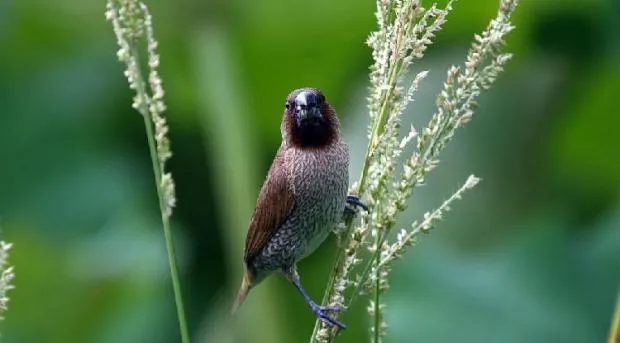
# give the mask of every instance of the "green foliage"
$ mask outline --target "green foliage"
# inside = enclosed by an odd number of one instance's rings
[[[566,119],[562,126],[557,129],[554,143],[550,148],[550,155],[557,161],[559,172],[565,178],[578,184],[583,184],[591,193],[606,195],[614,193],[613,189],[620,186],[620,159],[611,157],[617,154],[620,147],[616,134],[616,129],[620,124],[620,117],[618,113],[618,106],[611,101],[615,97],[620,85],[620,66],[609,61],[602,61],[599,66],[592,68],[583,81],[585,87],[581,85],[572,92],[580,92],[579,96],[566,104],[567,110]]]
[[[616,81],[618,36],[614,0],[524,1],[514,18],[517,29],[507,40],[515,57],[494,89],[481,98],[477,118],[445,152],[442,163],[411,204],[401,224],[406,225],[425,210],[437,204],[471,172],[484,177],[484,182],[453,210],[449,221],[397,265],[386,300],[392,342],[494,342],[515,340],[537,342],[570,341],[605,341],[620,275],[618,261],[618,200],[614,135],[596,134],[617,127],[612,95],[620,91]],[[0,1],[0,208],[4,239],[14,243],[10,258],[18,273],[2,332],[2,342],[175,342],[178,338],[151,171],[144,140],[144,128],[128,105],[131,96],[113,54],[115,44],[100,1],[24,1]],[[211,319],[225,316],[238,280],[242,241],[260,183],[279,141],[279,123],[284,97],[291,88],[312,85],[322,88],[337,107],[353,157],[351,175],[358,176],[366,144],[366,88],[370,51],[363,43],[374,26],[373,1],[321,1],[318,5],[280,0],[190,1],[150,1],[157,28],[174,152],[170,165],[177,182],[178,207],[173,227],[178,241],[179,259],[193,341],[217,342]],[[308,338],[314,318],[285,279],[274,278],[257,288],[234,330],[239,342],[296,342]],[[454,12],[420,68],[431,70],[406,117],[423,118],[431,112],[447,66],[461,62],[473,33],[482,30],[496,9],[497,1],[456,1]],[[253,159],[240,167],[232,155],[227,165],[215,156],[224,154],[213,133],[215,116],[230,115],[245,128],[247,142],[234,146]],[[326,282],[335,247],[334,239],[301,265],[309,293],[318,298]],[[345,318],[350,329],[337,338],[342,342],[365,341],[367,324],[364,306],[354,306]],[[208,92],[226,82],[226,102]],[[225,68],[211,57],[218,45],[224,52]],[[235,182],[247,182],[236,195],[223,196]],[[215,81],[202,68],[220,71]],[[220,40],[201,39],[215,32]]]

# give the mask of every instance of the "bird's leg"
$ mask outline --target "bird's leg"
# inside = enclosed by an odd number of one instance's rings
[[[305,290],[302,285],[298,274],[295,266],[282,270],[289,280],[297,289],[301,294],[306,302],[309,306],[315,315],[315,316],[328,325],[332,327],[338,327],[341,329],[346,329],[346,325],[329,316],[326,312],[337,312],[341,310],[341,308],[339,305],[329,306],[322,306],[317,304],[313,301]]]
[[[345,215],[353,215],[357,214],[357,213],[354,206],[358,206],[362,208],[367,212],[369,211],[368,207],[362,202],[358,196],[350,195],[345,199],[347,204],[345,208]]]

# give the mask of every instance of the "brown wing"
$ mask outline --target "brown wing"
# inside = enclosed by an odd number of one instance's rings
[[[288,181],[286,169],[284,163],[284,155],[282,150],[279,150],[272,164],[267,177],[262,187],[259,195],[254,213],[251,219],[246,239],[244,261],[247,263],[259,253],[282,223],[293,206],[293,193]]]

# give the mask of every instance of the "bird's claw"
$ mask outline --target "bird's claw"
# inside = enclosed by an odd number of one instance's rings
[[[358,196],[350,195],[346,198],[347,207],[346,205],[345,208],[345,214],[352,215],[358,214],[357,213],[355,207],[356,206],[360,207],[366,211],[367,212],[369,212],[369,208],[362,202]]]
[[[340,305],[338,304],[334,305],[330,305],[320,306],[318,305],[316,306],[320,309],[318,310],[329,312],[340,312],[342,309]]]
[[[353,207],[347,205],[346,207],[345,205],[344,214],[347,215],[354,216],[358,213],[357,212]]]
[[[318,319],[319,319],[326,324],[331,327],[338,327],[341,329],[346,329],[346,325],[340,322],[329,315],[325,312],[337,312],[341,311],[341,307],[339,305],[327,306],[322,306],[315,304],[311,304],[312,310]]]

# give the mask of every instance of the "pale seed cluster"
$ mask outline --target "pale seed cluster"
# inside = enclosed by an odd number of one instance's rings
[[[176,202],[174,183],[171,174],[165,171],[165,164],[172,155],[169,140],[167,136],[169,130],[163,113],[166,109],[163,99],[164,91],[161,78],[158,73],[159,57],[157,50],[158,45],[153,32],[152,18],[145,4],[135,0],[108,0],[105,15],[107,20],[111,21],[119,48],[117,55],[119,60],[127,66],[124,73],[128,81],[130,88],[136,92],[133,100],[132,107],[141,113],[145,118],[149,119],[149,136],[154,136],[157,158],[157,165],[156,178],[163,197],[162,206],[162,213],[166,218],[170,217]],[[142,76],[141,66],[138,54],[138,43],[142,38],[146,39],[147,52],[148,84]]]
[[[380,342],[387,326],[382,318],[385,307],[381,300],[382,293],[390,287],[388,281],[392,263],[403,255],[407,248],[414,244],[418,234],[427,232],[449,211],[451,204],[481,181],[472,174],[461,187],[437,208],[425,213],[422,219],[408,227],[393,233],[398,213],[405,210],[415,188],[423,185],[429,172],[439,164],[439,155],[454,136],[456,130],[471,120],[476,104],[475,99],[494,82],[511,55],[503,52],[505,36],[513,29],[509,19],[517,4],[517,0],[500,0],[499,12],[482,33],[475,36],[463,67],[450,67],[443,88],[436,100],[436,110],[427,125],[419,132],[412,126],[408,134],[403,137],[399,135],[401,117],[408,105],[412,103],[418,86],[429,72],[423,70],[412,77],[407,77],[415,60],[422,58],[437,31],[441,30],[452,7],[451,1],[442,9],[433,5],[428,9],[422,8],[420,0],[377,0],[376,14],[378,30],[370,35],[368,41],[374,61],[370,69],[369,124],[369,143],[362,175],[356,190],[371,208],[371,213],[362,215],[359,227],[343,229],[344,257],[338,260],[328,297],[331,303],[345,304],[347,308],[359,294],[370,293],[368,309],[371,319],[371,342]],[[316,329],[313,342],[332,342],[335,333],[323,325]],[[416,143],[413,153],[402,163],[399,158],[412,141]],[[360,247],[365,247],[369,254],[362,259]],[[357,265],[361,267],[356,275],[352,275]],[[349,298],[344,293],[351,289]]]
[[[8,265],[8,257],[12,244],[8,243],[4,241],[0,241],[0,320],[3,319],[2,315],[8,308],[9,297],[8,296],[8,291],[14,288],[12,281],[15,275],[13,267]]]

